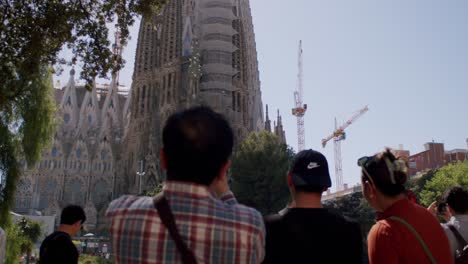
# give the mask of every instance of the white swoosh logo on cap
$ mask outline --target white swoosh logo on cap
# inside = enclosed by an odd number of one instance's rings
[[[316,168],[321,166],[317,164],[318,163],[312,162],[310,163],[309,163],[307,167],[309,169],[311,169]]]

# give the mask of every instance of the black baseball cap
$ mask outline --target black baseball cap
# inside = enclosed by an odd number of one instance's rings
[[[300,152],[295,156],[291,165],[290,172],[292,176],[294,186],[313,186],[318,187],[329,188],[332,186],[329,172],[328,163],[324,155],[317,151],[311,149],[307,150],[304,150]]]

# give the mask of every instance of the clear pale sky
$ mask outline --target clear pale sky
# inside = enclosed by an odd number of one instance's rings
[[[334,171],[333,142],[323,150],[319,141],[333,131],[335,116],[341,123],[366,104],[371,110],[347,130],[347,139],[342,144],[344,182],[353,185],[359,182],[359,169],[356,165],[356,160],[363,155],[370,155],[382,150],[387,146],[397,148],[400,143],[413,154],[424,150],[423,144],[432,140],[445,143],[445,149],[467,148],[465,141],[468,135],[468,1],[460,0],[441,1],[429,0],[388,0],[384,1],[364,0],[293,0],[289,1],[271,0],[251,0],[262,86],[263,103],[268,104],[273,115],[278,107],[283,117],[288,144],[297,149],[296,120],[290,113],[294,103],[293,92],[297,84],[297,52],[299,40],[303,40],[304,60],[304,102],[308,104],[308,111],[305,117],[306,147],[322,151],[328,158],[333,183]],[[128,63],[121,73],[121,84],[130,85],[133,68],[139,22],[132,29],[133,36],[123,54]],[[63,74],[59,77],[63,85],[68,78],[68,74]]]

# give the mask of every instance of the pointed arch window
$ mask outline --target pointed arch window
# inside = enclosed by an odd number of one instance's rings
[[[70,122],[70,114],[66,113],[65,113],[63,118],[66,125],[67,124]]]
[[[105,160],[107,157],[107,152],[104,150],[102,150],[101,153],[101,160]]]
[[[76,156],[77,158],[81,158],[81,150],[79,147],[76,151]]]
[[[53,157],[56,157],[57,156],[57,152],[58,152],[56,147],[53,147],[51,153]]]
[[[67,99],[66,105],[70,106],[71,104],[71,99],[70,95]]]

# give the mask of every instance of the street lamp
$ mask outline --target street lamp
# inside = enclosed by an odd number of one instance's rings
[[[140,171],[137,171],[136,173],[139,178],[139,194],[143,193],[142,192],[142,177],[144,177],[145,173],[143,170],[144,161],[142,160],[140,160]]]

